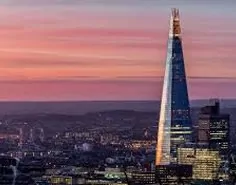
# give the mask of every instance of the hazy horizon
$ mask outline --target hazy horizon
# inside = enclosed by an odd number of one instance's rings
[[[98,100],[68,100],[64,99],[66,100],[0,100],[0,102],[7,103],[7,102],[12,103],[16,102],[16,103],[20,102],[19,103],[23,102],[36,103],[53,102],[51,103],[62,102],[62,103],[65,102],[160,102],[161,100],[150,99],[144,100],[146,99],[139,99],[135,100],[132,99],[128,100],[130,99],[117,100],[113,99],[109,100],[104,99]],[[189,99],[190,103],[193,102],[202,101],[209,102],[211,100],[217,99],[221,101],[236,101],[236,98],[203,98],[201,99]]]
[[[84,114],[90,112],[95,112],[115,110],[129,110],[149,112],[158,112],[160,107],[160,101],[67,101],[59,102],[61,101],[53,102],[34,102],[30,101],[26,102],[0,102],[0,115],[4,115],[17,114],[17,115],[24,114],[63,114],[72,115],[79,114],[77,115]],[[221,108],[236,108],[236,100],[232,101],[233,100],[221,100]],[[210,100],[196,100],[194,101],[190,101],[190,106],[193,108],[204,106],[208,104]]]

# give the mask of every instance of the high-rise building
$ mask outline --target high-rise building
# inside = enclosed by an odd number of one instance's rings
[[[177,147],[182,144],[191,141],[192,133],[189,102],[185,70],[181,35],[180,20],[179,13],[178,9],[173,9],[171,17],[170,26],[168,45],[167,52],[166,66],[164,80],[161,103],[158,131],[157,139],[156,156],[156,165],[167,165],[172,163],[176,163],[177,155]]]
[[[42,128],[36,128],[34,131],[34,139],[33,137],[34,141],[38,142],[42,142],[40,143],[44,142],[44,136],[45,138],[44,133],[44,129]]]
[[[34,141],[34,131],[31,127],[29,135],[29,140],[32,144]]]
[[[206,106],[202,108],[199,115],[198,128],[198,143],[203,143],[207,144],[209,148],[219,150],[219,151],[221,155],[226,157],[229,151],[230,142],[229,129],[229,124],[230,118],[229,114],[224,114],[220,113],[220,105],[219,100],[212,100],[210,105]]]
[[[220,170],[220,166],[222,162],[219,153],[219,151],[206,148],[198,148],[190,147],[192,148],[185,147],[187,148],[182,147],[184,148],[178,148],[178,164],[187,165],[192,165],[193,173],[193,179],[198,180],[214,180],[218,179],[222,175]]]
[[[19,130],[19,141],[18,145],[20,149],[22,149],[23,141],[23,130],[21,127]]]

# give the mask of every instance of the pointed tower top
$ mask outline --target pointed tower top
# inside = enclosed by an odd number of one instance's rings
[[[181,32],[180,23],[179,9],[176,8],[172,8],[171,20],[170,25],[170,30],[169,35],[172,37],[180,37]]]
[[[179,9],[175,8],[172,8],[172,16],[174,20],[179,19]]]

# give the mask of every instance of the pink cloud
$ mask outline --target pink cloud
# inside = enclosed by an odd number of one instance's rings
[[[0,99],[46,99],[54,98],[54,94],[58,92],[58,99],[159,99],[161,86],[154,78],[163,76],[165,64],[166,47],[168,32],[168,17],[162,13],[147,12],[137,15],[130,13],[105,12],[77,11],[76,9],[59,7],[45,13],[40,9],[21,8],[12,10],[1,7],[0,28],[0,81],[19,81],[19,86],[15,83],[2,83],[3,90],[0,94]],[[235,56],[233,51],[235,47],[235,27],[229,21],[221,20],[215,21],[210,17],[203,18],[203,16],[197,17],[183,15],[183,34],[185,61],[188,76],[201,77],[235,77]],[[233,96],[234,89],[228,84],[224,84],[224,88],[230,89],[230,92],[217,89],[219,84],[199,80],[190,82],[190,91],[191,97],[208,97],[213,93],[218,96]],[[72,78],[76,76],[97,78],[97,82],[76,82]],[[114,79],[118,77],[123,78],[121,82],[105,82],[100,79]],[[39,83],[33,80],[42,80],[45,82]],[[46,81],[54,80],[55,84]],[[98,92],[99,87],[104,90]]]

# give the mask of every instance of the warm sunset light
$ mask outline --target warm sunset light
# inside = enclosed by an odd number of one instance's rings
[[[167,44],[166,39],[168,35],[169,11],[172,6],[169,0],[164,2],[152,1],[113,1],[105,0],[99,3],[95,1],[71,1],[43,0],[39,1],[19,0],[2,0],[0,4],[0,81],[1,85],[0,100],[132,100],[159,100],[160,96],[165,65],[165,55]],[[235,81],[236,77],[235,70],[235,56],[234,52],[236,35],[234,22],[236,14],[229,2],[210,4],[206,4],[199,15],[198,8],[199,4],[193,1],[178,6],[185,16],[181,18],[182,22],[182,30],[187,73],[189,77],[189,92],[191,99],[208,98],[214,93],[215,97],[235,98]],[[221,88],[217,85],[223,81]]]
[[[201,185],[236,185],[236,75],[236,30],[236,0],[118,0],[0,0],[0,178],[0,185],[137,185]]]

